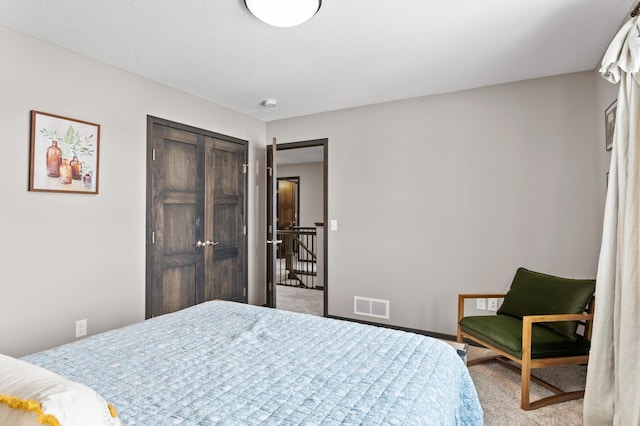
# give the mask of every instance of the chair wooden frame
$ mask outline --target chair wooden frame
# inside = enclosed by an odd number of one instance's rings
[[[480,345],[497,352],[497,354],[468,361],[468,367],[489,361],[496,361],[513,370],[521,372],[521,408],[525,410],[532,410],[556,403],[583,398],[585,390],[566,392],[547,382],[531,374],[531,369],[559,366],[588,364],[588,355],[561,357],[537,358],[531,359],[531,335],[533,323],[564,321],[584,321],[584,336],[591,341],[593,315],[595,302],[592,297],[585,314],[578,314],[531,315],[522,317],[522,358],[520,359],[493,346],[476,337],[469,335],[461,330],[460,321],[464,316],[464,305],[466,299],[488,298],[504,298],[507,294],[458,294],[458,312],[457,341],[462,343],[464,338],[468,339]],[[530,402],[530,388],[532,381],[550,390],[556,394]],[[509,360],[517,364],[513,365]]]

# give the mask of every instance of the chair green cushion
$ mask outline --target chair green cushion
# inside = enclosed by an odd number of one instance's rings
[[[497,313],[514,317],[521,318],[526,315],[555,314],[576,314],[583,313],[595,290],[595,279],[569,279],[532,271],[520,267],[516,273],[510,288],[504,299],[503,303]],[[574,341],[576,340],[577,321],[543,323],[539,325],[548,328]]]
[[[522,320],[511,316],[503,315],[492,315],[488,316],[472,316],[461,318],[460,325],[462,331],[472,336],[520,359],[522,358]],[[557,333],[549,328],[533,324],[532,329],[532,359],[555,357],[585,355],[589,353],[590,341],[579,334],[574,342],[565,336]]]

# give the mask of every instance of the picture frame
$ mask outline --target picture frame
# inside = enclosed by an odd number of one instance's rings
[[[29,182],[29,191],[74,193],[83,194],[98,194],[99,168],[100,124],[98,124],[34,110],[31,113],[30,175]]]
[[[613,139],[615,127],[616,114],[617,110],[617,98],[605,111],[605,147],[606,151],[611,151],[613,144]]]

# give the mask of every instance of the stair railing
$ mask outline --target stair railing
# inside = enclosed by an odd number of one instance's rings
[[[315,227],[293,227],[289,230],[277,230],[278,239],[284,240],[282,249],[284,257],[279,259],[278,284],[289,285],[310,288],[315,288],[317,249],[317,236]]]

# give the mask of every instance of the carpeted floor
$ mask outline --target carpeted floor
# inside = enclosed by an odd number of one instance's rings
[[[520,375],[513,371],[495,362],[490,362],[469,367],[469,371],[476,387],[479,399],[484,412],[485,426],[497,425],[522,426],[526,425],[565,426],[576,426],[583,425],[582,417],[583,399],[556,404],[530,411],[520,409]],[[534,370],[535,375],[564,390],[575,390],[584,389],[586,378],[586,366],[568,366],[566,367],[554,367]],[[491,352],[480,347],[469,346],[467,354],[469,360],[490,354]],[[551,395],[553,393],[532,382],[532,400]]]
[[[324,294],[322,290],[314,289],[309,289],[283,285],[278,285],[276,289],[276,308],[284,310],[305,313],[318,316],[323,316],[324,312],[323,299],[324,301]]]

